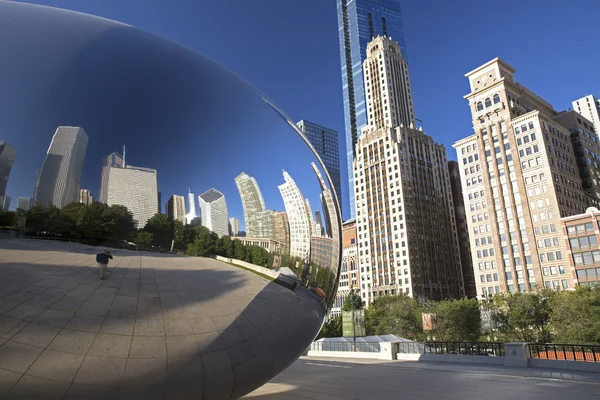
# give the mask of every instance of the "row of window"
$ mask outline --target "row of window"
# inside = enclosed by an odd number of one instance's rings
[[[492,98],[493,99],[487,98],[483,101],[479,101],[476,103],[476,107],[477,111],[480,111],[484,110],[484,106],[485,104],[485,108],[492,107],[492,101],[494,105],[501,102],[499,94],[494,94]]]
[[[549,275],[564,274],[566,273],[563,265],[558,266],[543,267],[542,269],[542,273],[544,277]]]
[[[591,279],[596,278],[596,279],[600,277],[600,267],[596,267],[598,268],[590,268],[578,270],[576,271],[578,279],[583,279],[587,278],[588,279],[593,278]]]
[[[534,129],[534,124],[533,122],[529,122],[528,124],[521,125],[521,127],[515,127],[514,130],[516,135],[518,135],[520,134],[528,131],[528,129]]]
[[[577,233],[590,232],[594,232],[594,224],[591,222],[587,222],[589,223],[575,225],[567,226],[567,232],[570,234]]]
[[[498,275],[497,273],[493,273],[493,274],[480,275],[480,279],[481,283],[490,282],[496,282],[500,279],[498,279]]]
[[[596,263],[600,263],[600,250],[595,250],[593,251],[589,251],[577,252],[572,254],[574,265],[578,266],[579,265],[592,264]]]
[[[463,165],[467,165],[465,164],[470,163],[479,160],[479,158],[478,154],[474,154],[473,156],[468,156],[470,157],[463,158]]]
[[[584,248],[598,246],[598,241],[596,235],[594,234],[594,235],[585,236],[574,238],[570,238],[569,240],[572,251],[580,248]]]

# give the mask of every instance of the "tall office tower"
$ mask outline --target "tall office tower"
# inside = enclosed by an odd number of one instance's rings
[[[543,287],[548,278],[542,272],[551,268],[560,271],[552,280],[565,280],[567,287],[573,287],[572,273],[564,268],[568,255],[562,235],[560,218],[584,212],[587,206],[596,200],[584,191],[577,169],[577,162],[585,162],[585,152],[579,156],[574,151],[568,130],[556,120],[557,113],[550,104],[514,80],[514,68],[497,58],[466,74],[470,84],[470,93],[465,96],[469,103],[475,133],[455,143],[459,162],[478,297],[482,298],[501,292],[524,292]]]
[[[311,122],[304,120],[300,120],[297,125],[307,138],[315,149],[323,162],[328,172],[333,184],[338,201],[341,210],[342,205],[341,201],[342,197],[341,188],[339,151],[338,132]]]
[[[0,210],[8,211],[10,207],[11,197],[7,195],[3,195],[5,196],[0,196]]]
[[[409,126],[415,124],[415,120],[408,65],[401,53],[399,45],[389,38],[380,36],[372,40],[367,47],[367,57],[363,63],[365,80],[367,111],[369,127],[377,128],[394,127],[401,125]]]
[[[464,289],[448,168],[445,148],[420,130],[403,126],[395,128],[365,129],[358,142],[353,170],[356,178],[357,224],[360,258],[361,280],[366,286],[365,291],[360,294],[368,305],[378,296],[401,293],[425,299],[457,298],[464,296]]]
[[[35,204],[45,206],[52,205],[61,208],[67,204],[78,201],[81,175],[89,137],[81,127],[75,127],[59,126],[56,131],[49,147],[45,161],[40,171],[35,196]]]
[[[19,197],[18,199],[18,203],[17,208],[22,210],[24,211],[28,211],[31,207],[31,198],[27,197]]]
[[[166,212],[167,216],[170,221],[179,221],[183,224],[187,223],[186,222],[186,213],[185,200],[184,196],[181,196],[173,194],[169,199],[166,206]]]
[[[91,190],[87,189],[80,189],[79,194],[79,202],[88,205],[92,204],[93,200]]]
[[[310,207],[310,203],[308,199],[305,199],[305,204],[307,212],[307,214],[310,224],[310,235],[311,237],[316,234],[316,222],[314,219],[311,206]]]
[[[132,213],[136,228],[140,229],[144,228],[149,219],[155,215],[158,207],[157,203],[158,199],[157,194],[157,171],[153,169],[126,165],[123,167],[117,165],[108,169],[108,187],[106,192],[108,205],[121,205],[126,207]]]
[[[335,300],[331,312],[332,316],[336,316],[340,314],[345,301],[351,290],[361,297],[361,276],[359,272],[358,263],[356,220],[347,220],[342,225],[342,254],[341,271]]]
[[[16,158],[16,150],[4,141],[0,140],[0,199],[6,195],[6,190],[7,184],[13,164]]]
[[[463,193],[458,162],[449,160],[448,165],[454,208],[454,214],[456,222],[461,261],[462,272],[465,289],[465,295],[469,298],[475,298],[477,295],[477,291],[472,261],[466,212],[463,197]]]
[[[226,202],[224,195],[216,189],[212,188],[198,196],[201,211],[202,225],[206,227],[211,231],[215,233],[219,236],[229,236],[228,218],[228,214]]]
[[[323,227],[323,222],[321,216],[321,211],[317,210],[316,212],[315,210],[315,218],[316,222],[319,226]],[[321,234],[323,233],[321,232],[320,232]]]
[[[230,217],[229,220],[230,236],[236,236],[239,234],[240,230],[240,223],[239,219],[234,217]]]
[[[125,167],[124,158],[119,153],[114,152],[109,155],[103,159],[102,163],[101,186],[99,200],[102,203],[108,203],[108,187],[110,168],[115,167]]]
[[[246,173],[242,173],[235,178],[236,184],[241,197],[244,212],[244,216],[246,231],[246,236],[254,238],[269,238],[273,236],[273,212],[266,209],[264,200],[255,178],[248,176]]]
[[[290,240],[290,255],[296,257],[302,258],[305,262],[309,262],[310,250],[310,240],[311,224],[304,199],[300,190],[295,182],[284,169],[283,174],[285,183],[278,186],[284,203],[289,224]]]
[[[158,192],[157,193],[157,205],[158,203],[157,213],[159,214],[163,213],[161,212],[161,208],[162,196],[160,191]]]
[[[589,95],[572,102],[573,108],[575,111],[593,123],[593,130],[597,133],[595,134],[600,134],[600,100],[593,95]]]
[[[198,216],[196,210],[196,199],[195,195],[190,191],[192,190],[188,188],[188,205],[186,217],[187,224],[191,224],[193,220],[197,218]]]
[[[600,140],[594,131],[592,122],[574,110],[560,112],[559,114],[553,118],[570,132],[570,139],[577,161],[577,166],[583,189],[588,193],[588,199],[591,205],[600,206],[598,199],[600,199]]]
[[[323,241],[325,240],[317,241],[321,244],[321,248],[323,248],[323,243],[327,243],[329,249],[331,254],[331,264],[327,267],[335,269],[334,273],[337,273],[337,268],[339,264],[340,254],[340,247],[341,245],[339,241],[340,221],[338,221],[338,213],[336,212],[335,203],[332,192],[327,187],[321,173],[313,161],[312,167],[318,180],[321,191],[322,202],[324,205],[325,217],[332,233],[328,236],[329,241]]]
[[[278,242],[283,244],[283,248],[282,250],[283,254],[289,254],[290,250],[290,232],[289,223],[286,212],[274,212],[274,234],[273,239]]]
[[[348,171],[352,171],[352,165],[355,154],[355,146],[362,127],[367,124],[367,107],[363,74],[363,63],[367,55],[367,44],[376,36],[390,37],[400,44],[402,55],[407,59],[403,27],[399,0],[337,0],[337,13],[344,108],[347,161]],[[355,200],[354,177],[349,173],[350,213],[353,218],[355,215]]]

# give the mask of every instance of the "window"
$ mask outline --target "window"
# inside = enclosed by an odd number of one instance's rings
[[[491,100],[489,99],[491,98],[486,98],[485,101],[485,106],[486,108],[491,106],[492,104]]]
[[[477,101],[477,111],[480,111],[484,109],[483,104],[480,100],[478,103]]]
[[[493,103],[496,104],[500,102],[500,98],[499,94],[494,94],[493,99]]]

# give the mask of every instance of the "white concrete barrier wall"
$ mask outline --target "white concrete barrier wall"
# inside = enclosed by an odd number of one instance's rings
[[[224,257],[220,256],[214,256],[217,260],[229,263],[238,265],[252,270],[271,277],[275,279],[279,277],[279,272],[274,271],[270,269],[259,266],[243,261],[231,258]]]

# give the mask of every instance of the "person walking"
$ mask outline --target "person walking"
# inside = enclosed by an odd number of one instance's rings
[[[111,255],[110,251],[106,250],[102,253],[97,254],[96,259],[100,272],[100,279],[104,280],[109,260],[109,259],[113,259],[112,255]]]

